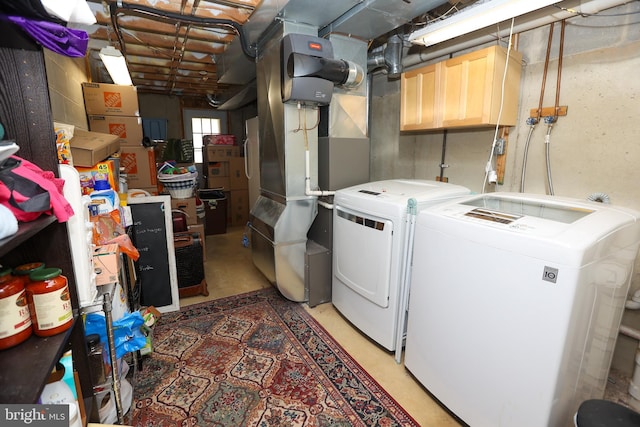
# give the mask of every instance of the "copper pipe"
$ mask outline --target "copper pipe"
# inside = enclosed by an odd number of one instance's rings
[[[537,121],[539,121],[541,115],[544,95],[546,83],[546,79],[549,61],[551,47],[553,35],[554,24],[553,21],[550,25],[550,29],[549,33],[548,42],[545,61],[542,82],[539,105],[537,112]]]
[[[559,54],[557,76],[556,95],[555,100],[555,104],[554,117],[557,118],[559,110],[559,101],[561,81],[561,76],[563,56],[564,34],[565,32],[566,20],[561,20],[561,34],[560,39]]]

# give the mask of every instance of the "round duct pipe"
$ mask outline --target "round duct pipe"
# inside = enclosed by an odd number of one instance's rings
[[[385,63],[388,71],[389,77],[394,78],[399,78],[403,70],[402,61],[403,38],[397,33],[388,39],[384,54]]]
[[[206,100],[209,105],[214,108],[218,108],[222,104],[220,100],[215,96],[217,95],[207,94],[206,95]]]
[[[370,72],[380,67],[384,67],[390,78],[399,78],[403,70],[402,58],[403,54],[404,41],[401,35],[395,34],[389,38],[384,46],[376,49],[371,52],[367,59],[367,65]]]
[[[364,72],[359,65],[350,61],[339,59],[330,59],[293,52],[289,57],[287,63],[287,73],[290,78],[305,77],[318,77],[349,88],[359,86],[364,78]]]

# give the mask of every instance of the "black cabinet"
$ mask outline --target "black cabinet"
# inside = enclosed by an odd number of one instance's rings
[[[0,265],[15,266],[26,262],[41,261],[52,267],[60,267],[68,280],[75,320],[73,327],[64,333],[48,338],[33,336],[20,345],[0,352],[0,403],[35,403],[39,396],[53,367],[64,351],[71,349],[73,353],[74,366],[80,378],[81,388],[86,407],[93,397],[82,321],[78,313],[78,300],[66,224],[58,223],[55,217],[44,216],[34,222],[20,224],[20,231],[16,235],[0,240]],[[5,127],[6,139],[13,139],[21,147],[17,155],[36,164],[44,170],[50,170],[58,174],[57,156],[44,59],[42,48],[33,42],[26,41],[19,47],[0,47],[0,122]]]

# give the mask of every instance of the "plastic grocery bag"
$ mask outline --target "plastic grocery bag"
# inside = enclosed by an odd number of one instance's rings
[[[140,328],[144,323],[142,316],[138,311],[126,314],[120,319],[113,322],[113,328],[116,353],[116,358],[119,359],[127,353],[142,349],[146,344],[146,338]],[[85,335],[95,334],[99,334],[101,341],[108,350],[107,340],[106,321],[104,315],[97,313],[91,313],[86,315],[85,324]]]

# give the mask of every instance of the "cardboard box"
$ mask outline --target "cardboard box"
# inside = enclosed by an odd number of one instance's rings
[[[136,116],[89,115],[89,129],[92,131],[116,135],[123,140],[122,144],[135,145],[142,145],[143,136],[142,119]]]
[[[248,179],[245,172],[245,157],[234,157],[229,159],[229,170],[230,186],[230,190],[239,190],[248,189]]]
[[[74,135],[70,142],[73,161],[74,166],[91,167],[105,159],[120,149],[121,141],[117,136],[104,133],[90,132],[75,128]]]
[[[155,187],[157,184],[157,177],[154,152],[153,148],[147,148],[142,146],[136,147],[123,145],[120,154],[121,163],[120,164],[127,176],[128,188],[135,189],[150,187]]]
[[[85,109],[88,115],[110,115],[133,116],[139,116],[139,107],[136,87],[101,83],[82,83],[85,105]]]
[[[112,189],[119,191],[119,183],[117,178],[115,162],[112,160],[106,160],[108,161],[98,163],[92,167],[81,167],[77,166],[75,167],[79,174],[82,194],[87,195],[91,194],[94,190],[94,185],[96,178],[102,175],[106,176],[109,183]]]
[[[100,286],[113,283],[119,283],[119,267],[120,263],[119,250],[118,244],[109,244],[96,247],[93,254],[93,265],[96,276],[96,285]]]
[[[207,179],[208,188],[213,189],[221,189],[225,191],[231,190],[230,189],[230,183],[229,178],[228,176],[224,177],[215,177],[209,176]]]
[[[192,198],[180,199],[176,199],[172,198],[171,203],[172,209],[177,209],[183,211],[187,216],[187,225],[197,225],[196,197],[190,197]]]
[[[216,135],[203,135],[203,144],[206,145],[231,145],[231,146],[235,145],[236,140],[234,135],[214,134]]]
[[[129,192],[128,197],[143,197],[147,196],[144,192],[148,192],[150,196],[156,196],[159,194],[157,186],[152,186],[150,187],[146,187],[131,189],[129,189]]]
[[[229,176],[229,162],[225,161],[226,162],[214,162],[208,164],[208,176],[219,177]]]
[[[232,157],[238,157],[240,154],[240,148],[236,146],[223,146],[210,145],[206,146],[207,154],[207,162],[213,162],[228,161]]]
[[[230,222],[231,226],[244,226],[249,220],[249,214],[250,208],[249,203],[248,190],[230,190]]]

